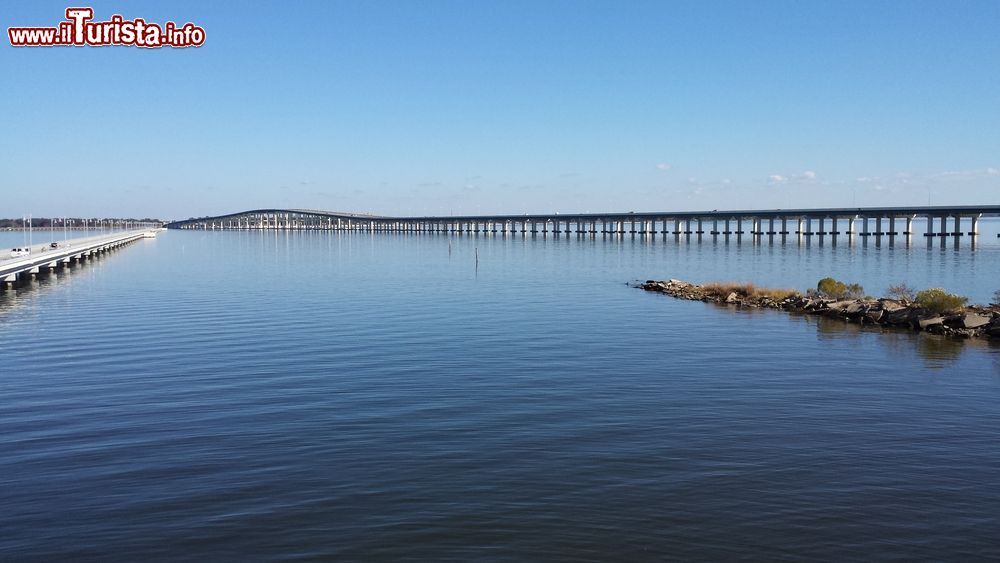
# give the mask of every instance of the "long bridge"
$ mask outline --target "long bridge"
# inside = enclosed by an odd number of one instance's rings
[[[1000,205],[979,206],[939,206],[695,211],[562,214],[487,215],[398,217],[299,209],[258,209],[211,217],[194,218],[168,223],[165,227],[173,229],[230,230],[331,230],[381,232],[474,234],[483,233],[560,235],[574,233],[582,235],[694,235],[770,237],[777,236],[895,236],[958,237],[979,235],[979,218],[1000,216]]]
[[[31,252],[24,256],[3,256],[0,260],[0,289],[12,289],[20,281],[31,278],[42,273],[50,273],[60,268],[65,268],[129,244],[141,239],[155,236],[154,232],[147,230],[133,231],[135,230],[98,236],[72,239],[56,243],[30,246]]]

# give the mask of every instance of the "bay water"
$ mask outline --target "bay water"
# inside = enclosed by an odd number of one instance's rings
[[[753,244],[746,240],[654,238],[408,235],[324,232],[166,232],[0,296],[0,560],[205,559],[449,560],[522,561],[693,560],[1000,559],[1000,344],[954,340],[903,331],[883,331],[781,312],[744,310],[677,300],[628,286],[634,280],[742,281],[804,290],[826,275],[861,284],[874,296],[896,283],[949,289],[984,304],[1000,286],[1000,253],[995,223],[984,222],[980,243],[914,240]],[[22,233],[0,233],[0,244],[17,245]]]

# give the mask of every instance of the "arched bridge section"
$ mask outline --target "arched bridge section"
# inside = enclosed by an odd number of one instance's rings
[[[978,237],[980,218],[1000,216],[1000,205],[940,206],[692,211],[636,212],[580,214],[546,214],[398,217],[342,212],[298,209],[258,209],[217,216],[195,218],[169,223],[167,229],[227,230],[329,230],[387,232],[487,233],[560,235],[574,233],[581,235],[636,235],[788,237],[836,236],[887,237],[922,235],[929,237]]]

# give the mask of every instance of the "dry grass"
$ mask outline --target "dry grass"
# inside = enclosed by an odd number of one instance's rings
[[[750,282],[713,282],[702,285],[702,290],[708,295],[724,299],[733,293],[742,298],[768,298],[776,301],[780,301],[793,296],[799,295],[798,290],[783,288],[766,288],[758,287]]]
[[[757,290],[757,297],[766,297],[776,301],[780,301],[792,297],[799,296],[800,292],[794,289],[784,288],[761,288]]]
[[[725,299],[730,293],[735,293],[739,296],[744,298],[752,296],[757,289],[753,283],[747,282],[713,282],[702,285],[702,290],[708,295]]]

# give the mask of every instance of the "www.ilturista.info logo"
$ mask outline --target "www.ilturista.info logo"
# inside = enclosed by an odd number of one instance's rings
[[[9,27],[7,31],[11,45],[15,47],[40,46],[107,46],[114,45],[150,48],[171,47],[179,48],[190,47],[199,47],[204,44],[206,36],[204,29],[189,22],[180,27],[169,21],[162,26],[155,23],[149,23],[141,18],[126,20],[120,15],[113,15],[109,21],[91,21],[95,12],[89,7],[72,7],[65,10],[66,21],[60,21],[56,27]]]

